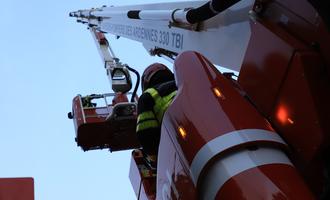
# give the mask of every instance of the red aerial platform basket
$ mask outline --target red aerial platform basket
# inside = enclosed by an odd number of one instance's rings
[[[97,107],[84,107],[82,101],[84,97],[77,95],[73,100],[73,106],[71,116],[73,118],[75,127],[76,135],[75,139],[77,143],[84,151],[98,149],[108,148],[112,151],[116,151],[137,148],[140,146],[135,132],[137,115],[136,112],[136,103],[129,103],[125,94],[118,94],[110,93],[112,94],[92,95],[90,96],[94,99],[104,99],[105,103],[105,106]],[[108,104],[107,98],[113,97],[112,104]]]

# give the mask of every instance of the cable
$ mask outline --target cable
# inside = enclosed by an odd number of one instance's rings
[[[126,64],[127,69],[133,72],[133,74],[134,72],[137,78],[134,90],[133,91],[131,98],[131,102],[134,102],[134,99],[136,95],[139,85],[140,81],[140,74],[136,70],[132,68],[127,65]]]
[[[188,22],[192,24],[204,21],[216,15],[235,4],[241,0],[212,0],[201,6],[201,7],[189,10],[186,17]]]

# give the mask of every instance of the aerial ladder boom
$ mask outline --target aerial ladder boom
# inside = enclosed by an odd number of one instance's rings
[[[240,69],[250,36],[249,15],[247,14],[252,8],[254,0],[234,0],[222,1],[230,3],[220,4],[215,1],[195,1],[164,3],[114,7],[104,7],[85,10],[79,10],[75,12],[71,12],[69,16],[76,17],[78,22],[85,24],[96,29],[96,30],[131,39],[142,43],[147,50],[153,55],[159,55],[173,58],[180,53],[189,50],[201,52],[206,56],[214,63],[236,71]]]
[[[89,29],[95,41],[97,48],[105,67],[108,78],[112,86],[112,90],[115,92],[119,92],[124,93],[128,92],[131,89],[132,85],[131,78],[129,72],[127,68],[127,65],[121,63],[112,50],[110,45],[103,32],[97,31],[95,27],[90,27]]]

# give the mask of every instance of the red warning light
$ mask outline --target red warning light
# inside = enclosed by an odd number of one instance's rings
[[[179,126],[178,129],[180,134],[183,139],[186,139],[187,134],[185,130],[182,126]]]
[[[287,109],[283,106],[280,106],[277,112],[276,116],[278,120],[282,123],[285,123],[287,121],[288,115]]]
[[[288,110],[285,106],[281,105],[283,106],[279,106],[279,107],[276,114],[277,119],[283,124],[287,123],[291,124],[295,124],[294,123],[293,119],[289,117]]]

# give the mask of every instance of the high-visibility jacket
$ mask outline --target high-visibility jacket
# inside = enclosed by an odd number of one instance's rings
[[[136,131],[137,131],[138,137],[143,148],[144,152],[150,155],[155,155],[157,154],[160,137],[160,129],[164,113],[173,100],[177,92],[177,88],[174,81],[170,81],[156,86],[152,88],[148,88],[141,96],[138,103],[138,115]]]

